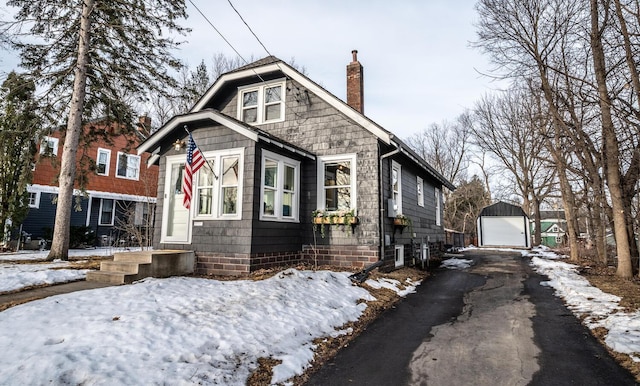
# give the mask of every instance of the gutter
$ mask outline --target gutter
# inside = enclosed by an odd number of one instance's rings
[[[379,259],[380,261],[384,260],[385,245],[384,222],[385,215],[384,210],[383,178],[383,161],[387,158],[401,152],[401,147],[396,143],[392,141],[391,144],[397,148],[389,152],[381,155],[379,161],[379,182],[380,204],[380,216],[379,220],[380,238],[380,254]],[[380,154],[380,144],[378,141],[378,149]]]

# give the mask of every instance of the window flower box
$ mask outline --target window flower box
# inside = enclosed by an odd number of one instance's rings
[[[349,231],[349,233],[353,233],[353,227],[359,223],[359,220],[355,213],[354,209],[347,211],[332,211],[314,210],[312,214],[312,222],[314,225],[314,231],[319,228],[323,239],[325,236],[325,225],[342,225],[344,231]]]
[[[405,227],[411,225],[411,222],[409,218],[405,217],[397,217],[395,218],[394,218],[393,222],[395,226]]]
[[[359,221],[357,217],[332,216],[327,217],[313,217],[313,223],[316,224],[341,225],[357,225]]]
[[[410,229],[412,234],[413,232],[412,222],[410,218],[404,215],[398,215],[393,219],[394,227],[395,229],[399,229],[400,233],[408,226]]]

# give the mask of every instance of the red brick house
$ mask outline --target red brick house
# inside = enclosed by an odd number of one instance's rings
[[[150,223],[149,216],[153,216],[153,207],[156,201],[158,166],[146,167],[147,155],[138,156],[135,152],[135,148],[146,136],[150,128],[150,117],[139,117],[136,131],[130,134],[120,133],[120,125],[102,120],[91,121],[84,125],[85,136],[90,136],[96,138],[89,145],[78,149],[76,174],[86,171],[83,177],[85,181],[84,192],[79,189],[74,194],[74,209],[71,220],[71,227],[89,227],[93,233],[95,245],[111,244],[123,238],[123,222],[132,221],[136,226],[145,227]],[[30,210],[22,225],[23,232],[30,234],[32,239],[49,239],[53,229],[57,204],[58,189],[57,178],[59,171],[59,157],[63,154],[64,134],[58,130],[43,137],[36,159],[32,184],[28,186]]]

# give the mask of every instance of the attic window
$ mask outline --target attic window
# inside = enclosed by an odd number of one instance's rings
[[[252,124],[259,124],[283,121],[285,109],[284,99],[285,81],[277,81],[279,82],[266,84],[258,86],[253,86],[239,89],[238,105],[239,116],[238,118],[244,122]]]

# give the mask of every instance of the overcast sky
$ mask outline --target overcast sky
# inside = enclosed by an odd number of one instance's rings
[[[473,0],[425,0],[405,1],[372,0],[364,1],[329,0],[316,1],[292,0],[230,0],[272,55],[286,61],[294,58],[297,65],[305,68],[309,77],[343,100],[346,94],[346,66],[351,60],[351,51],[357,48],[359,60],[364,68],[365,115],[400,137],[405,138],[428,127],[432,123],[440,123],[445,120],[452,121],[485,93],[498,88],[496,84],[480,74],[491,70],[487,59],[468,44],[476,38],[474,24],[476,17]],[[192,0],[222,34],[245,59],[269,56],[231,7],[228,0]],[[193,6],[190,0],[186,0],[190,17],[185,23],[193,32],[184,39],[188,40],[176,54],[193,68],[203,60],[209,66],[215,53],[221,52],[230,57],[237,54],[204,19]],[[3,51],[0,63],[0,74],[5,74],[15,68],[16,62]]]

